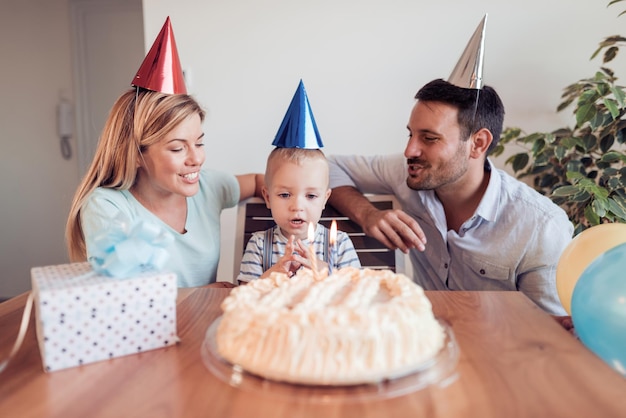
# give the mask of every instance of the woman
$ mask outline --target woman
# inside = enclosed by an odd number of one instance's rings
[[[240,201],[255,195],[261,196],[262,175],[249,174],[237,176],[202,168],[205,158],[203,124],[205,113],[194,99],[186,94],[167,94],[138,87],[125,93],[115,103],[107,120],[93,160],[73,199],[66,228],[66,238],[71,262],[85,261],[94,250],[92,241],[107,231],[115,220],[120,218],[132,222],[147,220],[158,224],[175,236],[174,243],[168,247],[169,256],[165,269],[177,273],[179,287],[200,286],[215,282],[220,250],[220,214],[223,209],[235,206]]]

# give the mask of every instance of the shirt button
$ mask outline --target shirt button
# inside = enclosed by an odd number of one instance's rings
[[[486,273],[484,269],[481,269],[480,272],[483,276],[485,273]]]
[[[447,270],[448,266],[448,263],[445,263],[444,265],[444,269],[445,267]]]

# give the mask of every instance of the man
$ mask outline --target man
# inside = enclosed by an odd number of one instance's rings
[[[504,112],[502,104],[496,92],[487,85],[481,90],[475,107],[476,91],[455,86],[443,80],[436,80],[424,86],[416,95],[417,100],[408,123],[409,139],[404,154],[372,157],[330,156],[332,194],[329,202],[361,225],[365,232],[392,248],[410,252],[415,281],[426,289],[487,290],[520,290],[547,312],[557,315],[566,315],[558,299],[555,282],[555,269],[561,253],[572,239],[573,227],[564,211],[546,197],[496,168],[486,156],[499,140]],[[394,194],[404,210],[378,211],[360,193]]]
[[[410,255],[415,281],[427,290],[520,290],[546,312],[556,315],[567,315],[557,296],[555,271],[559,257],[572,238],[573,227],[565,212],[549,199],[494,166],[487,156],[490,150],[496,146],[502,129],[504,108],[495,90],[488,86],[462,87],[449,81],[433,80],[418,91],[408,124],[409,138],[404,154],[368,157],[358,156],[329,156],[332,192],[329,203],[357,222],[369,234],[393,249],[397,248]],[[376,210],[361,193],[394,194],[404,210]]]

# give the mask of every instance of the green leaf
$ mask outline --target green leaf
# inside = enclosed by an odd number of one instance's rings
[[[601,156],[600,161],[604,162],[613,163],[621,161],[626,161],[626,156],[623,154],[617,151],[610,151]]]
[[[507,127],[501,134],[499,144],[506,144],[516,140],[520,137],[521,133],[522,132],[520,128],[514,127]]]
[[[611,46],[613,47],[609,47],[605,52],[604,50],[604,55],[602,58],[602,62],[605,64],[612,61],[616,57],[618,52],[619,52],[619,48],[615,46]]]
[[[580,192],[568,198],[570,200],[574,202],[585,202],[591,199],[592,195],[585,191],[580,191]]]
[[[544,134],[542,133],[534,133],[532,134],[522,138],[520,138],[520,142],[528,144],[529,143],[535,143],[539,140],[542,140],[543,143]]]
[[[571,149],[577,146],[584,148],[584,143],[582,139],[577,137],[565,137],[567,138],[563,138],[560,142],[561,144],[569,149]]]
[[[621,186],[620,181],[618,178],[612,177],[614,178],[609,178],[608,182],[608,187],[612,190],[619,188]]]
[[[609,209],[614,215],[624,219],[626,218],[626,210],[618,204],[615,200],[611,199],[609,199]]]
[[[539,176],[538,180],[535,184],[539,187],[543,189],[545,188],[548,189],[552,189],[554,185],[555,185],[560,182],[560,178],[548,172],[549,173],[544,173],[543,175]]]
[[[622,88],[615,86],[611,86],[611,90],[620,108],[624,108],[626,104],[626,94]]]
[[[573,96],[572,98],[568,98],[568,99],[560,103],[557,107],[557,112],[560,112],[570,106],[574,99]]]
[[[567,152],[567,148],[564,147],[560,145],[557,145],[554,152],[556,157],[560,163],[561,162],[562,162]]]
[[[503,143],[499,142],[489,153],[488,155],[493,157],[497,157],[501,155],[503,153],[505,148],[504,147]]]
[[[537,160],[535,160],[535,164],[530,167],[529,168],[530,172],[528,173],[534,176],[541,173],[547,171],[552,170],[555,168],[553,166],[547,163],[547,161],[543,161],[543,165],[537,163]]]
[[[577,126],[581,127],[584,123],[589,121],[595,117],[596,113],[596,109],[593,103],[585,104],[579,107],[576,112],[576,116]]]
[[[566,185],[568,186],[562,186],[558,188],[557,188],[553,191],[552,196],[572,196],[576,194],[580,191],[578,187],[574,186]]]
[[[597,130],[605,124],[605,116],[609,116],[608,117],[608,120],[611,120],[611,116],[607,113],[606,115],[601,111],[600,112],[598,108],[596,108],[596,112],[593,118],[589,121],[592,131],[596,131]]]
[[[602,78],[598,77],[598,73],[596,73],[596,79],[598,82],[596,89],[600,97],[603,97],[609,94],[610,90],[610,85],[604,80],[606,80],[606,76],[602,73]]]
[[[603,102],[607,108],[610,112],[613,119],[614,121],[619,116],[620,112],[616,101],[611,99],[606,98],[602,100],[604,101]]]
[[[591,204],[590,204],[585,207],[584,212],[585,217],[591,225],[598,225],[600,222],[600,218],[594,210]]]
[[[583,146],[582,146],[585,152],[588,152],[597,146],[597,140],[594,135],[588,134],[590,135],[585,135],[582,139]]]
[[[605,67],[601,67],[601,69],[607,76],[610,80],[610,81],[614,81],[615,79],[615,74],[613,70],[609,68]]]
[[[624,210],[626,210],[626,201],[623,197],[618,194],[615,194],[612,198],[615,203],[616,204]]]
[[[546,144],[544,140],[543,139],[539,139],[535,141],[534,141],[532,149],[533,156],[538,156],[544,149]]]
[[[599,97],[598,91],[590,85],[585,87],[587,88],[579,95],[578,102],[578,107],[588,104],[594,104]],[[596,72],[596,79],[599,75],[601,78],[605,78],[601,72]]]
[[[594,195],[596,199],[606,199],[609,194],[608,190],[600,186],[590,179],[581,173],[568,172],[567,176],[578,188],[586,191]]]
[[[524,153],[519,153],[506,160],[510,161],[514,172],[517,172],[524,169],[527,165],[529,161],[529,157],[528,154]]]
[[[600,142],[600,148],[601,152],[605,153],[609,151],[613,145],[615,137],[611,134],[610,134],[603,137]]]
[[[607,199],[609,195],[609,191],[608,190],[604,188],[599,186],[592,182],[593,186],[586,189],[591,193],[598,199]]]
[[[564,168],[564,169],[566,173],[565,178],[568,178],[570,172],[579,172],[584,171],[584,168],[582,164],[579,160],[571,160],[569,161],[568,161]]]
[[[578,171],[568,170],[566,174],[566,178],[569,180],[574,181],[585,179],[585,176],[579,172]]]
[[[605,216],[608,208],[608,204],[607,204],[601,200],[597,199],[593,201],[592,201],[591,205],[595,213],[601,218]]]

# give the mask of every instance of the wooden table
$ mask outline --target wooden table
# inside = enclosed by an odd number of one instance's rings
[[[390,399],[320,403],[312,403],[295,388],[293,398],[279,400],[265,392],[247,392],[228,385],[208,371],[201,359],[201,344],[208,326],[220,313],[219,305],[230,289],[200,288],[180,290],[178,301],[178,331],[181,341],[179,345],[47,374],[43,372],[32,320],[23,346],[0,378],[0,415],[7,417],[289,417],[388,417],[401,416],[456,417],[607,417],[626,416],[626,380],[586,349],[583,345],[519,292],[426,292],[433,304],[435,315],[451,323],[460,351],[457,379],[445,387],[431,387]],[[26,295],[22,295],[0,304],[0,359],[7,356],[17,332]]]

